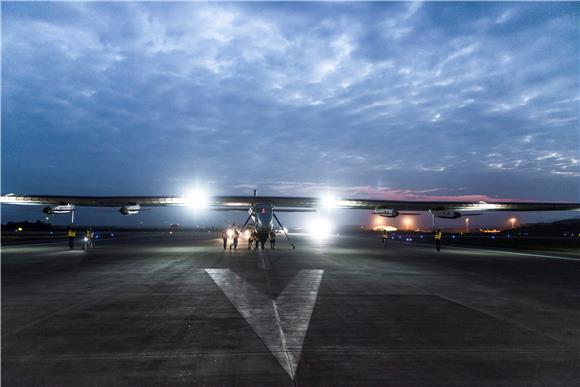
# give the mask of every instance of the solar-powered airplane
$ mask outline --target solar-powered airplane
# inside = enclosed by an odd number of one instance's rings
[[[370,210],[376,215],[392,218],[402,215],[425,211],[432,215],[434,226],[435,218],[455,219],[465,215],[474,216],[489,211],[580,211],[580,203],[516,202],[422,201],[404,201],[361,199],[343,199],[331,197],[298,197],[258,196],[254,190],[254,196],[214,196],[208,197],[198,192],[188,196],[52,196],[7,194],[0,197],[0,204],[31,205],[44,206],[42,211],[47,214],[72,214],[73,220],[76,207],[117,207],[122,215],[138,214],[145,207],[187,206],[200,209],[205,208],[220,211],[248,211],[249,215],[243,226],[242,231],[252,220],[259,239],[263,246],[274,226],[274,220],[279,225],[293,248],[295,247],[276,213],[289,212],[310,212],[325,208]]]

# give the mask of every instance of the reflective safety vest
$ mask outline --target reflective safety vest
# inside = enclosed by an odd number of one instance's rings
[[[442,236],[442,233],[440,232],[435,232],[435,240],[441,240]]]
[[[68,237],[76,237],[76,231],[74,230],[69,230],[68,233]]]

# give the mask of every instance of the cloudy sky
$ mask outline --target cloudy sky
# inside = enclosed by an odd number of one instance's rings
[[[218,194],[247,194],[254,186],[264,195],[313,195],[329,190],[337,195],[400,199],[501,198],[549,201],[577,201],[580,195],[579,70],[579,3],[84,3],[2,2],[2,192],[84,195],[180,195],[193,185],[202,184]]]

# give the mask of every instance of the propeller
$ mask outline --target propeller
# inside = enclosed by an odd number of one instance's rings
[[[249,210],[250,214],[244,223],[241,229],[240,234],[242,234],[243,233],[245,228],[248,224],[249,222],[252,218],[253,214],[253,209],[255,204],[255,200],[257,196],[257,191],[255,188],[253,191],[253,195],[254,199],[252,202],[252,204]]]

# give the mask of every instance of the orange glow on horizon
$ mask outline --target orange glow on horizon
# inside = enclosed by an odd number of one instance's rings
[[[408,229],[412,229],[414,224],[414,220],[410,217],[403,217],[402,219],[402,223],[405,228]]]
[[[385,222],[384,218],[378,215],[374,215],[376,216],[373,216],[373,226],[385,226]]]
[[[515,217],[513,217],[509,219],[510,225],[511,223],[511,228],[513,229],[515,224],[517,220]]]

